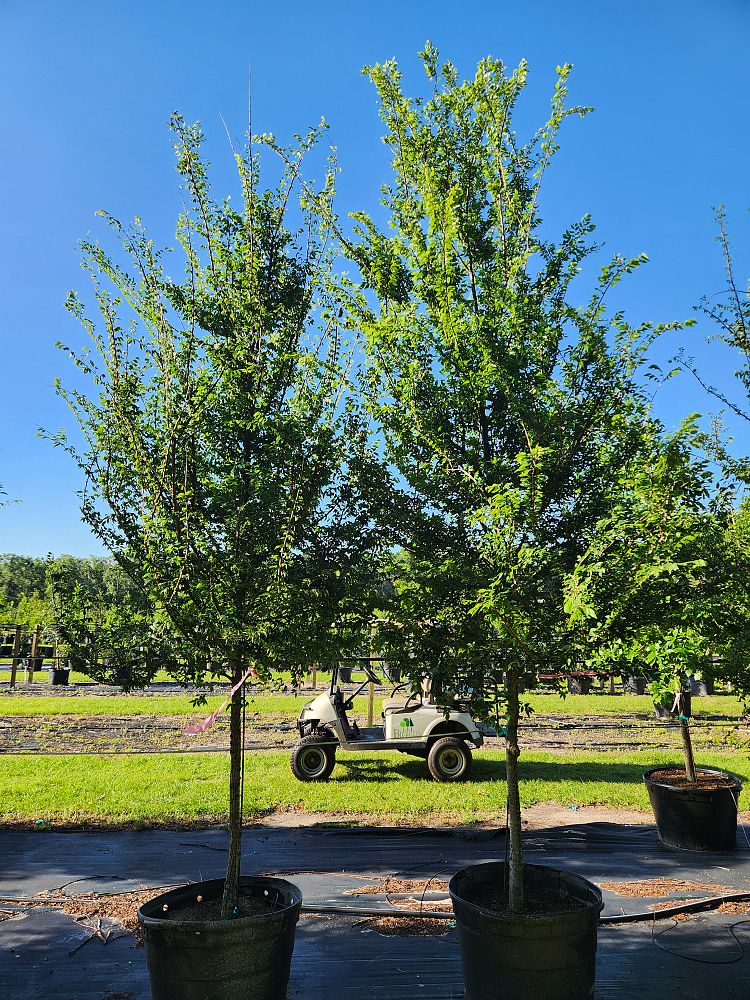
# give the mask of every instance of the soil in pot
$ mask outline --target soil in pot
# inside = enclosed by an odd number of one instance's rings
[[[220,920],[223,880],[219,879],[183,887],[154,898],[140,908],[139,915],[145,946],[153,1000],[285,1000],[296,928],[302,897],[298,888],[284,879],[265,877],[245,877],[240,880],[239,916],[231,920]]]
[[[186,903],[182,900],[179,905],[168,908],[168,904],[163,904],[161,919],[179,922],[204,921],[219,921],[221,917],[221,906],[222,900],[218,897],[206,899],[199,893]],[[249,917],[272,913],[279,909],[277,902],[266,897],[248,895],[241,892],[238,898],[238,917]]]
[[[561,895],[558,891],[531,886],[525,891],[523,917],[544,919],[546,915],[584,909],[584,902],[567,894]],[[501,887],[490,884],[478,885],[471,894],[470,901],[481,908],[490,910],[499,915],[510,916],[505,895]]]
[[[736,776],[711,769],[696,769],[696,782],[689,782],[683,768],[654,768],[644,775],[660,839],[668,846],[680,849],[706,852],[731,850],[735,848],[738,802],[742,784]]]
[[[503,861],[472,865],[456,873],[449,886],[456,917],[467,1000],[590,1000],[593,994],[598,916],[603,906],[601,891],[594,885],[579,876],[544,866],[524,865],[525,911],[521,914],[508,913],[504,901],[505,866]]]
[[[686,772],[681,768],[667,768],[663,769],[654,769],[649,772],[649,780],[680,788],[714,790],[722,788],[734,788],[738,779],[720,772],[708,771],[696,769],[696,782],[689,781]]]

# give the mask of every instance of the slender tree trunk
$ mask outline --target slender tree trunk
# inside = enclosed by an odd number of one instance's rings
[[[681,692],[678,695],[678,718],[683,747],[686,775],[689,782],[696,782],[696,775],[691,736],[688,719],[685,713],[685,700]]]
[[[241,857],[242,817],[242,706],[244,687],[240,687],[233,696],[230,707],[230,772],[229,795],[229,852],[222,906],[222,919],[232,919],[236,914],[238,899]],[[237,684],[242,676],[242,667],[234,666],[232,684]]]
[[[507,854],[508,894],[508,907],[510,912],[519,913],[523,911],[524,900],[523,887],[523,856],[521,832],[521,811],[518,776],[518,760],[520,753],[518,742],[519,698],[519,674],[517,668],[512,668],[507,675],[506,767],[507,787],[507,826],[508,850]]]

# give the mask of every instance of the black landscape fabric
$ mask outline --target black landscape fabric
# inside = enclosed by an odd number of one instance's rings
[[[243,872],[283,873],[302,889],[306,904],[390,906],[384,892],[351,896],[352,890],[394,874],[403,879],[447,879],[462,865],[504,857],[505,839],[502,831],[391,829],[255,828],[245,831]],[[0,831],[0,897],[17,901],[67,884],[66,893],[119,892],[222,876],[227,835],[219,830],[180,832],[148,831],[68,833],[21,831]],[[455,930],[432,936],[382,936],[365,917],[309,914],[300,919],[290,981],[290,999],[333,994],[345,1000],[395,1000],[408,994],[426,1000],[459,1000],[463,995]],[[631,998],[747,1000],[750,968],[750,917],[710,912],[679,923],[665,920],[600,928],[595,998]],[[11,914],[0,920],[0,1000],[46,997],[82,1000],[149,1000],[143,952],[131,937],[114,928],[107,943],[92,934],[92,924],[56,910],[0,901],[0,911]],[[679,852],[662,846],[653,827],[593,823],[531,831],[526,836],[527,860],[575,872],[597,883],[670,878],[737,890],[750,890],[750,850],[740,827],[738,850],[722,855]],[[643,911],[657,899],[699,897],[708,893],[693,891],[634,898],[605,890],[605,915]],[[425,896],[425,905],[446,894],[431,886]]]

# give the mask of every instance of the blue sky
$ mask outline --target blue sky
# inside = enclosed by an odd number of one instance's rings
[[[359,73],[363,64],[397,57],[411,91],[423,85],[416,54],[428,38],[467,75],[488,52],[513,65],[523,56],[530,63],[530,82],[518,125],[540,123],[559,62],[573,62],[572,98],[596,108],[596,114],[569,123],[542,210],[553,231],[591,211],[607,251],[634,254],[645,250],[651,260],[613,300],[635,321],[686,318],[702,293],[713,294],[724,286],[710,206],[726,203],[740,277],[750,275],[750,136],[746,121],[750,76],[750,4],[745,0],[632,0],[626,5],[591,0],[495,2],[380,2],[256,3],[251,0],[94,2],[90,0],[0,0],[0,94],[0,169],[3,224],[0,301],[0,485],[19,502],[0,511],[0,552],[90,554],[102,551],[79,518],[76,493],[82,484],[72,461],[37,436],[37,429],[70,426],[70,419],[53,390],[54,377],[70,372],[54,342],[81,342],[82,332],[62,307],[69,289],[86,289],[76,244],[84,236],[107,237],[95,210],[105,208],[123,220],[139,214],[159,241],[170,241],[180,203],[166,124],[173,109],[204,124],[218,192],[229,187],[232,167],[222,117],[235,135],[241,135],[246,120],[248,67],[252,70],[254,128],[284,138],[325,116],[341,164],[338,210],[374,209],[388,168],[372,87]],[[678,377],[656,399],[657,410],[670,427],[686,412],[716,410],[687,376]],[[732,358],[703,342],[708,329],[701,326],[682,337],[709,381],[727,386]],[[674,338],[659,349],[665,358],[679,346]],[[738,436],[737,451],[749,450]]]

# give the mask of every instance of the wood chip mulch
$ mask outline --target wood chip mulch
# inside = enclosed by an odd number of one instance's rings
[[[672,893],[697,892],[713,895],[733,891],[726,886],[669,878],[618,882],[599,882],[600,887],[626,897],[658,897],[668,895]],[[674,905],[674,900],[667,905]]]

